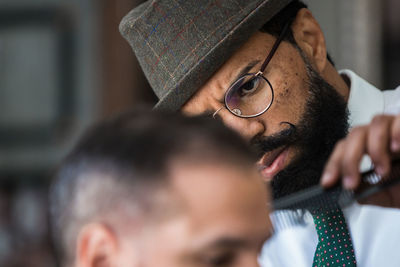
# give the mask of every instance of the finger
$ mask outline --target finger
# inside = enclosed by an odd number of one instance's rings
[[[343,155],[342,162],[342,168],[343,184],[344,188],[349,189],[355,189],[360,183],[360,173],[359,168],[362,156],[363,156],[366,150],[367,141],[368,135],[368,126],[364,126],[362,127],[356,127],[350,132],[346,138],[346,151]]]
[[[334,149],[324,168],[324,169],[321,180],[321,185],[326,188],[330,187],[334,185],[339,181],[340,177],[341,163],[341,159],[344,152],[345,146],[345,142],[346,141],[342,140],[336,144]]]
[[[394,153],[400,153],[400,115],[397,115],[392,124],[391,135],[391,151]]]
[[[388,175],[390,171],[391,160],[389,146],[390,145],[391,125],[393,121],[393,116],[388,116],[381,115],[374,117],[369,127],[368,139],[367,152],[375,166],[375,170],[380,176],[384,177]]]

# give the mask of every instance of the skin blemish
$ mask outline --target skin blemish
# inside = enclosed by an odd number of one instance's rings
[[[282,102],[279,100],[283,99],[287,99],[290,95],[290,91],[288,87],[287,88],[287,83],[285,83],[285,88],[278,94],[278,98],[276,102],[278,103]]]

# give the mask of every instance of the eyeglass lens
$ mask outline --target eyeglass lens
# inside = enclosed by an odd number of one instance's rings
[[[235,82],[228,91],[225,97],[225,102],[228,109],[232,112],[239,116],[245,117],[249,117],[260,114],[266,110],[272,104],[273,96],[273,92],[270,84],[262,75],[249,74],[244,76]]]

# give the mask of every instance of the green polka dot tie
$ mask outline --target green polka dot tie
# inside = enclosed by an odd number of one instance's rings
[[[313,266],[318,267],[322,266],[339,267],[356,267],[356,261],[353,247],[351,239],[344,216],[340,208],[328,210],[322,209],[311,211],[318,235],[318,242],[314,257]]]

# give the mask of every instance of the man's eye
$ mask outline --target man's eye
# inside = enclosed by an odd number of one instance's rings
[[[241,96],[244,96],[254,92],[257,90],[260,84],[260,79],[256,78],[254,78],[244,83],[240,88],[240,92],[239,92]]]

